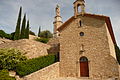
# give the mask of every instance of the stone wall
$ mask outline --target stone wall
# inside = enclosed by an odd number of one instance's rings
[[[108,40],[110,51],[111,56],[112,56],[116,59],[115,46],[113,42],[110,34],[109,35],[109,31],[107,27],[106,28],[107,32]],[[106,26],[107,26],[107,25],[106,24]]]
[[[47,50],[51,47],[49,45],[41,43],[42,42],[38,42],[34,40],[22,39],[20,40],[18,40],[4,43],[0,45],[0,48],[15,48],[21,50],[27,58],[31,59],[32,58],[36,58],[36,57],[48,55],[48,54]]]
[[[0,44],[4,44],[5,43],[13,41],[8,39],[2,38],[0,38]]]
[[[55,63],[49,66],[38,71],[26,76],[21,79],[22,80],[50,80],[51,78],[51,80],[55,78],[58,78],[59,76],[59,62]],[[19,80],[18,78],[17,80]]]
[[[54,54],[59,53],[60,49],[59,37],[55,38],[51,38],[47,44],[51,46],[51,47],[48,51],[49,54]]]
[[[61,31],[60,36],[60,40],[59,38],[60,44],[60,76],[63,77],[81,77],[80,72],[80,58],[84,56],[88,58],[89,62],[89,77],[93,79],[104,79],[117,77],[119,76],[118,69],[119,69],[118,66],[117,60],[112,56],[111,55],[111,51],[110,44],[108,40],[108,38],[110,39],[106,29],[106,22],[103,20],[95,18],[89,17],[84,16],[84,17],[79,16],[78,18],[74,19],[66,25],[66,27]],[[84,32],[84,36],[80,36],[80,32]],[[82,25],[81,27],[79,23],[80,19],[82,23]],[[85,51],[81,53],[81,49]]]
[[[38,36],[30,35],[29,34],[29,39],[32,40],[34,40],[38,38]]]

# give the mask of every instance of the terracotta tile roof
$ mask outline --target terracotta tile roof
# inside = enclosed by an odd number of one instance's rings
[[[112,27],[112,25],[109,17],[108,16],[100,15],[93,14],[85,13],[85,15],[84,16],[96,18],[98,19],[105,20],[109,31],[112,39],[113,43],[116,44],[116,42],[114,34]],[[73,15],[70,19],[69,19],[58,28],[57,30],[60,32],[66,27],[67,27],[67,25],[75,19]]]

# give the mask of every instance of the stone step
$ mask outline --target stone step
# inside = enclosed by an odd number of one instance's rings
[[[63,77],[59,77],[61,78],[50,79],[53,80],[93,80],[93,79],[85,78],[87,77],[83,78],[85,77],[81,78],[77,78],[69,77],[65,78]],[[120,80],[120,79],[116,78],[111,78],[107,79],[94,79],[96,80]]]
[[[70,77],[64,78],[60,77],[62,78],[56,78],[51,80],[90,80],[92,79],[84,78],[76,78]]]

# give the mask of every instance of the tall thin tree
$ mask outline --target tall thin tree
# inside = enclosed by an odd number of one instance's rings
[[[41,26],[40,25],[38,33],[38,37],[40,37],[41,30]]]
[[[22,11],[22,7],[20,7],[20,9],[17,22],[16,27],[14,38],[14,40],[19,40],[20,36],[20,31],[21,19]]]
[[[25,38],[28,39],[29,39],[29,19],[27,22],[27,26],[25,32],[26,30],[25,34]]]
[[[24,39],[25,38],[25,34],[26,22],[26,14],[24,14],[24,18],[23,18],[21,30],[20,39]]]

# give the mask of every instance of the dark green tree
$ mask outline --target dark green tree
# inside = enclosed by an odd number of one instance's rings
[[[25,38],[28,39],[29,39],[29,21],[28,19],[27,24],[25,35]]]
[[[14,39],[15,32],[13,32],[9,35],[11,35],[11,40],[15,40]]]
[[[25,37],[25,33],[26,21],[26,14],[25,14],[22,22],[22,26],[21,30],[20,39],[24,39]]]
[[[41,26],[40,28],[39,26],[38,37],[40,37],[41,30]]]
[[[0,36],[1,38],[5,37],[6,33],[2,30],[0,30]]]
[[[22,8],[21,6],[20,9],[19,14],[16,27],[14,38],[14,40],[19,40],[20,36],[20,30],[21,20]]]
[[[44,30],[46,31],[42,31],[40,34],[40,37],[45,38],[52,38],[53,37],[52,33],[48,30]]]
[[[29,33],[30,35],[34,35],[35,37],[35,33],[34,32],[30,30]]]
[[[120,50],[118,46],[116,44],[115,47],[116,57],[119,64],[120,64]]]
[[[0,37],[2,38],[11,39],[11,34],[7,34],[5,31],[1,30],[0,31]]]

